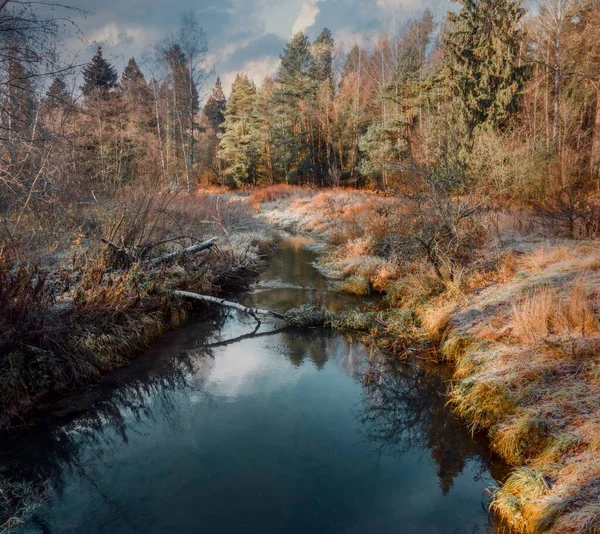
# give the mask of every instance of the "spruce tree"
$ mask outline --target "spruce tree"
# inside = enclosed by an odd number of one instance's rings
[[[126,92],[133,88],[134,90],[142,84],[146,85],[145,84],[145,79],[134,57],[130,58],[130,59],[121,76],[121,86]]]
[[[333,86],[333,51],[335,43],[331,31],[325,28],[316,40],[311,47],[312,62],[310,68],[310,76],[312,80],[318,84],[327,81]]]
[[[227,101],[222,86],[220,78],[218,78],[211,94],[207,101],[203,111],[213,131],[217,132],[222,132],[222,125],[225,119],[224,113],[227,106]]]
[[[239,74],[233,84],[229,101],[225,113],[225,120],[223,124],[223,132],[220,136],[220,152],[219,157],[227,163],[227,171],[239,187],[245,184],[256,184],[258,180],[258,169],[260,150],[256,143],[256,127],[254,123],[256,116],[254,112],[257,91],[254,83],[244,74]]]
[[[103,58],[102,46],[98,46],[97,50],[91,61],[84,67],[83,72],[84,84],[80,87],[85,96],[89,96],[97,92],[106,93],[115,87],[118,77],[117,72],[111,64]]]
[[[307,38],[303,33],[299,31],[286,46],[281,58],[281,64],[275,80],[278,86],[273,96],[274,112],[278,117],[274,131],[274,163],[285,176],[287,182],[296,183],[301,182],[304,175],[312,180],[314,175],[311,159],[309,135],[311,131],[309,122],[307,102],[314,100],[315,86],[310,77],[310,72],[312,64],[311,46]]]
[[[70,94],[64,81],[61,77],[55,77],[46,94],[48,100],[50,104],[54,105],[58,105],[66,103],[70,100]]]
[[[64,81],[61,77],[55,77],[52,82],[46,94],[45,105],[50,109],[56,109],[66,105],[72,103],[71,95]]]
[[[454,0],[463,5],[459,13],[449,13],[449,20],[451,25],[445,39],[445,46],[447,53],[447,78],[459,102],[467,131],[471,132],[477,128],[496,128],[505,126],[510,115],[517,110],[525,79],[525,68],[519,65],[519,51],[522,38],[520,24],[523,13],[519,0]]]
[[[7,127],[9,134],[13,132],[24,133],[29,129],[33,121],[36,102],[29,74],[19,60],[13,59],[9,61],[7,89],[6,94],[6,102],[2,102],[2,111],[8,116],[8,123]]]

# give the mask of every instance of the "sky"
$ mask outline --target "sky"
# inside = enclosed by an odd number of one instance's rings
[[[193,10],[206,35],[209,49],[208,64],[222,80],[227,92],[237,73],[244,72],[258,84],[268,75],[274,74],[278,66],[279,56],[285,45],[296,32],[303,31],[313,40],[325,26],[332,31],[337,43],[346,47],[356,40],[363,41],[373,34],[376,28],[391,21],[401,22],[420,15],[427,6],[439,17],[450,8],[451,0],[70,0],[69,5],[88,11],[88,15],[74,17],[83,35],[70,41],[69,47],[77,52],[83,62],[91,56],[96,45],[102,45],[108,58],[120,72],[130,57],[142,58],[144,50],[176,30],[183,12]]]

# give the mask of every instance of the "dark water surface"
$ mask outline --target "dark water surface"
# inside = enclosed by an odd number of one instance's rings
[[[491,464],[484,444],[472,439],[448,411],[442,394],[448,377],[446,369],[390,361],[350,339],[323,330],[272,332],[275,324],[264,324],[255,338],[245,336],[254,330],[253,322],[234,313],[225,313],[173,333],[160,345],[127,368],[81,394],[61,402],[32,427],[2,438],[0,465],[12,478],[48,481],[48,497],[23,532],[32,533],[418,533],[460,533],[495,532],[486,510],[486,491],[502,468]],[[358,301],[331,291],[331,286],[310,266],[313,256],[298,238],[287,238],[248,300],[258,305],[283,310],[307,302],[326,304],[337,310]]]

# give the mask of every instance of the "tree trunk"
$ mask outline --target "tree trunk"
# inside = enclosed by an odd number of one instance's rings
[[[592,138],[591,161],[591,166],[592,176],[598,180],[598,186],[600,190],[600,79],[595,85],[596,91],[596,107],[595,120]]]
[[[560,50],[561,48],[561,32],[559,28],[557,32],[556,41],[555,57],[554,88],[554,100],[553,104],[554,110],[552,140],[552,146],[553,154],[556,155],[558,151],[558,127],[559,123],[560,101],[561,68]]]
[[[253,317],[256,321],[260,323],[259,316],[269,316],[281,319],[285,319],[285,316],[274,311],[255,308],[246,307],[238,303],[229,301],[215,297],[202,295],[185,291],[177,290],[173,293],[181,297],[219,305],[239,310]]]
[[[189,75],[190,79],[189,86],[189,118],[190,122],[189,129],[189,144],[188,148],[189,156],[189,161],[187,169],[187,186],[188,194],[193,195],[195,191],[194,174],[195,150],[194,142],[195,144],[194,133],[195,128],[194,119],[194,75],[193,58],[190,56]]]

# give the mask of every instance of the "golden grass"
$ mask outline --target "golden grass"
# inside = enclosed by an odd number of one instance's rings
[[[250,204],[258,208],[262,203],[272,202],[299,193],[306,192],[307,188],[302,188],[285,184],[274,184],[274,185],[258,188],[252,191],[250,198]]]
[[[348,320],[389,350],[401,351],[422,339],[441,345],[441,356],[455,365],[454,378],[449,394],[449,403],[472,431],[486,431],[490,437],[492,449],[517,468],[495,495],[492,508],[516,533],[600,533],[600,324],[598,319],[600,276],[600,254],[596,243],[563,243],[541,245],[528,254],[511,250],[481,255],[455,277],[453,283],[441,283],[424,264],[395,257],[382,244],[395,242],[394,232],[402,228],[402,204],[397,201],[389,202],[372,195],[346,191],[329,191],[283,203],[272,217],[295,222],[299,229],[318,233],[333,245],[333,249],[320,263],[326,274],[345,280],[345,288],[360,295],[372,289],[386,292],[385,302],[390,310],[383,315],[361,315]],[[410,321],[402,317],[402,309],[412,310]],[[529,244],[521,241],[518,248],[526,250]]]
[[[562,244],[557,250],[539,249],[522,259],[516,267],[526,270],[524,276],[517,275],[505,282],[497,281],[451,314],[449,329],[443,349],[446,357],[457,362],[449,401],[472,430],[486,430],[490,436],[492,449],[517,468],[495,494],[492,508],[515,531],[529,534],[546,533],[600,533],[599,498],[600,492],[600,326],[597,315],[598,305],[596,288],[600,282],[600,276],[590,268],[597,256],[594,246],[568,247]]]
[[[583,336],[597,333],[599,329],[599,322],[592,309],[590,295],[584,280],[580,278],[575,281],[569,289],[569,295],[564,298],[555,287],[547,286],[535,289],[533,294],[520,302],[513,305],[511,326],[514,334],[519,341],[527,343],[538,343],[552,334],[560,335],[579,334]]]
[[[570,257],[572,250],[565,245],[552,246],[548,245],[544,245],[537,248],[528,256],[524,262],[525,268],[535,271],[539,271],[545,269],[550,265],[564,260]]]

